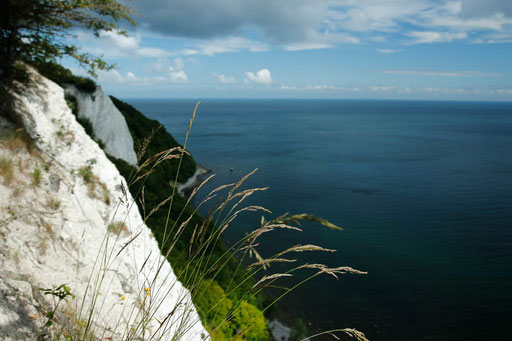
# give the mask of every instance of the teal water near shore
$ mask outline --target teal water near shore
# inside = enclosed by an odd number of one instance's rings
[[[370,273],[366,276],[350,276],[336,280],[328,277],[315,279],[285,299],[282,305],[321,329],[336,327],[353,327],[364,331],[371,340],[509,340],[509,319],[512,314],[512,151],[512,103],[303,100],[246,100],[208,99],[200,105],[188,145],[196,160],[217,175],[209,188],[235,181],[255,168],[260,170],[248,181],[251,186],[270,186],[268,191],[257,194],[251,202],[261,204],[277,214],[288,212],[305,212],[324,217],[345,228],[344,232],[336,232],[306,224],[304,233],[278,233],[265,240],[263,252],[268,253],[294,244],[313,243],[339,250],[337,254],[305,254],[304,259],[310,262],[352,266]],[[128,99],[127,101],[148,116],[160,122],[182,143],[195,100]],[[244,215],[226,236],[228,242],[234,241],[259,222],[258,217]]]

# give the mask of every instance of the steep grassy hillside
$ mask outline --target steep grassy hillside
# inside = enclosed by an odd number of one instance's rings
[[[145,149],[145,155],[142,155],[139,164],[141,164],[149,157],[161,151],[180,146],[177,142],[158,121],[150,119],[145,116],[139,111],[132,106],[112,96],[111,97],[114,104],[124,116],[126,120],[134,142],[135,149],[138,155],[144,144],[144,141],[151,137]],[[163,179],[168,183],[175,180],[179,161],[175,160],[164,163],[155,171],[159,173],[158,178]],[[178,182],[183,183],[194,174],[196,167],[194,160],[191,155],[185,155],[181,163],[180,171],[178,177]]]

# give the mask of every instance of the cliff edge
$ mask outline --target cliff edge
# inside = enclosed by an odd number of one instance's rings
[[[54,289],[64,283],[77,298],[68,297],[58,305],[54,320],[64,332],[86,330],[97,337],[115,339],[140,338],[199,340],[205,338],[207,334],[191,301],[189,292],[177,279],[168,261],[162,256],[156,241],[145,224],[126,186],[126,181],[98,145],[88,136],[67,105],[64,90],[29,67],[29,86],[19,85],[20,91],[13,92],[16,113],[23,123],[24,132],[5,119],[0,117],[1,134],[0,161],[0,270],[0,340],[13,340],[33,338],[49,332],[45,325],[58,302],[55,295],[43,295],[40,288]]]

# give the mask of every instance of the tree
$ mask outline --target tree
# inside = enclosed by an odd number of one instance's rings
[[[131,25],[135,24],[131,17],[132,13],[130,8],[113,0],[2,0],[2,10],[0,14],[0,76],[7,76],[17,60],[32,62],[54,61],[66,55],[74,58],[94,76],[97,70],[109,69],[113,67],[98,56],[82,53],[77,45],[70,43],[65,39],[73,35],[73,29],[82,29],[91,30],[97,37],[103,31],[119,30],[122,34],[126,33],[120,29],[119,23],[124,20]]]

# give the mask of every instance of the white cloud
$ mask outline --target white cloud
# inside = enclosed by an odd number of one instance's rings
[[[266,44],[253,40],[241,37],[229,37],[227,38],[216,39],[207,41],[203,41],[192,48],[183,49],[180,52],[185,55],[194,55],[199,54],[213,56],[220,53],[239,52],[244,50],[252,52],[259,52],[266,51],[270,48]]]
[[[401,49],[377,49],[378,52],[385,54],[393,54],[398,53],[402,51]]]
[[[169,66],[168,69],[168,76],[170,81],[174,83],[183,83],[188,81],[188,78],[186,74],[183,69],[184,69],[184,60],[178,57],[174,59],[173,65]]]
[[[247,78],[246,77],[245,81],[247,84],[251,82],[268,85],[272,83],[272,81],[271,74],[269,70],[265,68],[260,70],[255,73],[251,72],[247,72],[245,73]]]
[[[136,34],[132,36],[126,36],[114,30],[115,31],[101,31],[98,38],[86,32],[80,31],[76,34],[76,38],[85,51],[94,54],[100,55],[111,58],[118,57],[126,57],[131,58],[135,56],[143,57],[156,58],[166,57],[171,55],[171,53],[163,49],[154,47],[141,46],[141,41],[142,39],[140,34]]]
[[[440,71],[418,70],[383,70],[382,73],[390,74],[405,75],[422,76],[445,77],[497,77],[502,75],[498,73],[491,73],[479,71]]]
[[[309,86],[305,87],[305,90],[342,90],[343,88],[331,85],[315,85],[313,86]]]
[[[466,39],[468,36],[466,32],[458,32],[454,33],[448,32],[423,31],[422,31],[412,31],[406,35],[414,39],[409,43],[413,44],[434,43],[439,43],[450,42],[456,40]]]
[[[389,92],[396,89],[396,87],[394,86],[383,86],[371,85],[369,87],[372,92]]]
[[[495,90],[496,93],[501,94],[512,95],[512,88],[499,88]]]
[[[167,58],[161,58],[154,63],[148,65],[144,70],[144,76],[139,76],[128,70],[124,76],[116,70],[106,71],[99,71],[99,79],[100,83],[114,83],[135,86],[154,86],[158,84],[180,83],[184,83],[188,82],[188,77],[184,70],[184,61],[178,57],[172,61]],[[145,75],[150,74],[149,77]],[[156,72],[156,77],[154,74]]]
[[[332,48],[333,46],[332,44],[326,43],[306,42],[302,42],[304,43],[297,43],[289,44],[284,46],[284,49],[288,51],[299,51],[304,50],[323,49]]]
[[[223,74],[219,74],[213,73],[212,76],[217,79],[220,83],[227,84],[232,84],[236,83],[236,79],[232,76],[226,76]]]

